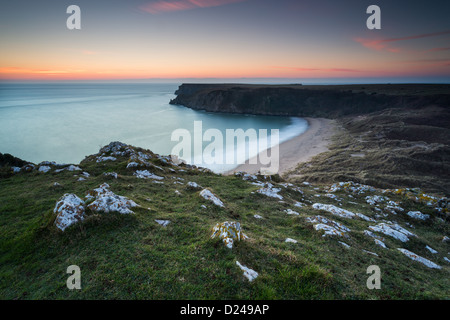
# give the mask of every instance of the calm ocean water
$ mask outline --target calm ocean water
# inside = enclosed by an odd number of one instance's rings
[[[97,153],[100,147],[112,141],[119,141],[136,146],[146,148],[163,155],[168,155],[178,142],[170,140],[173,130],[182,128],[190,131],[193,137],[194,121],[202,121],[203,131],[212,128],[219,129],[225,138],[225,129],[269,129],[280,129],[280,142],[285,141],[305,131],[308,123],[301,118],[217,114],[192,110],[188,108],[168,104],[180,84],[126,83],[20,83],[1,83],[0,88],[0,153],[9,153],[22,159],[36,163],[46,160],[61,163],[78,163],[88,155]],[[235,165],[213,165],[203,165],[217,172],[233,169]],[[250,151],[247,158],[256,155]],[[211,142],[204,142],[204,147]],[[193,159],[199,154],[192,154]]]

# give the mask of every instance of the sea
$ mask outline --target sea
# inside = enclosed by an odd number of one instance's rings
[[[305,132],[308,126],[306,119],[291,117],[266,116],[213,113],[193,110],[182,106],[172,105],[168,102],[175,97],[175,92],[181,83],[129,83],[71,82],[49,83],[31,82],[29,83],[0,83],[0,153],[8,153],[20,158],[37,164],[43,161],[54,161],[60,164],[77,164],[87,156],[98,152],[101,147],[113,141],[117,141],[151,150],[162,155],[171,155],[175,146],[180,146],[181,138],[173,139],[174,132],[189,132],[193,140],[195,125],[201,123],[202,132],[212,129],[217,133],[222,133],[224,139],[221,150],[213,151],[225,153],[231,151],[237,154],[245,153],[245,160],[253,157],[263,150],[254,145],[265,145],[259,140],[267,138],[262,135],[257,135],[256,139],[247,139],[245,143],[240,145],[235,141],[226,141],[226,130],[253,129],[258,133],[265,129],[268,134],[269,148],[271,135],[277,128],[279,133],[279,144]],[[201,154],[212,140],[206,142],[202,140],[202,148],[192,148],[191,153],[181,154],[181,158],[187,162],[206,167],[217,173],[222,173],[237,167],[238,163],[197,163],[203,158]]]

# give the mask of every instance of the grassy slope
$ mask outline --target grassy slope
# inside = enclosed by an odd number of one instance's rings
[[[361,232],[373,223],[360,220],[341,219],[323,211],[314,210],[310,205],[301,208],[293,207],[293,201],[302,201],[309,204],[316,202],[336,204],[335,200],[324,197],[324,186],[301,186],[304,194],[282,187],[283,202],[255,192],[259,187],[237,177],[216,175],[193,170],[171,173],[167,167],[154,173],[165,177],[163,185],[132,176],[134,171],[126,168],[128,158],[120,156],[116,162],[95,163],[93,156],[82,162],[81,167],[92,175],[85,181],[78,181],[73,172],[49,173],[20,173],[8,178],[0,179],[0,298],[5,299],[270,299],[394,299],[449,298],[449,264],[443,260],[448,251],[448,244],[441,241],[443,235],[449,235],[448,224],[434,217],[428,222],[417,222],[404,215],[390,216],[388,220],[413,223],[416,229],[407,228],[419,236],[405,244],[384,235],[389,250],[376,246],[373,240]],[[58,199],[65,193],[74,193],[81,197],[104,182],[110,184],[112,191],[136,201],[142,207],[134,209],[135,215],[105,214],[90,214],[88,219],[61,232],[53,224],[55,217],[53,210]],[[231,251],[219,239],[210,239],[211,229],[216,223],[230,220],[239,221],[250,240],[238,243]],[[304,218],[318,214],[342,223],[352,230],[348,239],[324,238]],[[346,192],[336,192],[343,199],[341,207],[373,217],[374,212],[363,198],[370,193],[350,198]],[[186,189],[187,181],[194,181],[212,190],[227,205],[223,210],[200,197],[197,191]],[[380,266],[382,274],[382,290],[367,290],[366,285],[366,268],[374,264]],[[397,250],[398,247],[404,247],[441,265],[442,270],[433,270],[410,260]],[[82,274],[82,290],[68,290],[66,268],[73,264],[80,266]],[[402,208],[418,210],[434,215],[431,209],[397,195],[389,196],[391,200],[402,201]],[[236,260],[259,273],[259,278],[250,283],[235,264]],[[101,173],[114,170],[120,175],[118,179],[108,178]],[[154,219],[167,219],[173,221],[165,228],[157,224]],[[287,215],[283,210],[289,208],[298,211],[300,216]],[[424,248],[428,245],[440,252],[433,255]],[[286,238],[296,239],[298,244],[284,243]],[[337,240],[342,240],[351,245],[350,249],[345,248]],[[362,249],[378,253],[379,257],[364,253]],[[185,179],[176,185],[173,177]],[[262,220],[253,218],[254,213],[263,216]],[[53,182],[58,182],[63,186],[54,188]],[[161,167],[160,160],[151,160]]]

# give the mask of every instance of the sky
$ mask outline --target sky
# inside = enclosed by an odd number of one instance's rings
[[[370,78],[401,78],[414,80],[423,79],[450,83],[450,1],[362,0],[108,0],[45,0],[33,1],[13,0],[0,3],[0,80],[58,80],[210,78],[343,78],[347,79]],[[69,30],[65,24],[70,15],[66,11],[69,5],[79,5],[81,12],[81,30]],[[365,23],[370,16],[366,11],[371,4],[381,8],[381,30],[369,30]]]

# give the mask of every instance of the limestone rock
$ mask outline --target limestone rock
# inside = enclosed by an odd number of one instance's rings
[[[204,189],[200,192],[200,196],[207,200],[208,200],[212,202],[216,205],[220,207],[224,207],[224,203],[208,189]]]
[[[57,215],[55,222],[56,227],[63,231],[69,226],[80,221],[84,220],[85,214],[84,201],[74,194],[64,194],[56,204],[54,211]]]
[[[227,247],[231,249],[235,241],[239,241],[244,240],[249,238],[242,232],[239,222],[231,222],[227,221],[225,222],[216,224],[213,229],[211,237],[213,239],[217,237],[221,238]]]
[[[109,186],[107,183],[103,183],[99,188],[94,189],[95,199],[92,203],[88,205],[88,208],[92,210],[92,211],[108,213],[111,212],[118,212],[122,214],[130,214],[135,213],[129,209],[131,208],[139,206],[133,201],[123,196],[116,195],[111,191],[109,190]],[[86,197],[91,198],[94,196],[90,193]]]
[[[239,268],[244,271],[244,276],[251,282],[258,277],[258,273],[255,271],[241,264],[237,261],[236,262],[236,266],[237,264]]]

